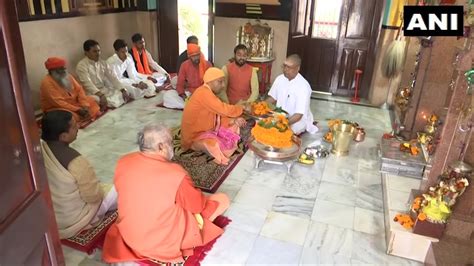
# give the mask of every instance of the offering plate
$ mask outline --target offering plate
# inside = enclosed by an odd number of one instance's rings
[[[293,144],[291,147],[285,148],[275,148],[271,146],[263,144],[259,142],[252,138],[249,143],[249,148],[254,152],[255,156],[255,168],[259,168],[259,167],[262,162],[272,164],[285,165],[289,174],[292,167],[299,156],[301,152],[301,139],[294,135],[292,138]]]

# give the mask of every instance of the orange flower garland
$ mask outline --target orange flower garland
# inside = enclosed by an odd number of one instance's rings
[[[293,133],[290,128],[288,124],[288,119],[283,115],[277,115],[276,117],[272,117],[264,119],[258,122],[255,126],[251,131],[253,137],[259,142],[263,144],[271,146],[275,148],[287,148],[293,146],[292,137]]]
[[[268,102],[263,101],[256,103],[252,103],[252,113],[255,115],[259,115],[257,116],[268,114],[271,110],[267,103]]]

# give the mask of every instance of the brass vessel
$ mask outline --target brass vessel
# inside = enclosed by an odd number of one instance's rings
[[[341,124],[337,124],[332,127],[331,130],[333,133],[333,137],[332,148],[331,153],[332,153],[338,156],[344,156],[348,155],[350,145],[355,135],[356,127],[352,124],[343,123]]]

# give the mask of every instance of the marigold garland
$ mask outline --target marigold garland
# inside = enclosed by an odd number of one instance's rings
[[[277,115],[277,116],[264,119],[258,122],[255,126],[251,131],[253,137],[259,142],[263,144],[271,146],[277,148],[287,148],[293,146],[292,137],[293,133],[288,124],[288,119],[283,115]]]
[[[260,102],[258,102],[252,103],[252,113],[255,115],[259,115],[257,116],[268,114],[271,110],[267,103],[268,102],[262,101]]]

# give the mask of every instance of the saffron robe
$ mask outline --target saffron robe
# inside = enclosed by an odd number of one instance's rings
[[[205,132],[214,130],[217,123],[217,116],[220,116],[220,126],[229,127],[230,118],[237,118],[243,113],[243,106],[230,105],[223,102],[218,98],[206,84],[204,84],[195,91],[186,105],[184,109],[181,126],[181,147],[185,150],[190,149],[194,141],[198,139],[199,135]]]
[[[197,189],[193,187],[193,183],[187,172],[179,165],[171,162],[159,155],[140,152],[135,152],[124,156],[119,160],[115,171],[114,182],[118,195],[118,208],[119,216],[117,222],[107,231],[103,252],[103,259],[109,263],[154,259],[164,262],[183,262],[183,256],[192,255],[194,247],[203,245],[214,239],[223,233],[222,229],[213,224],[209,219],[218,209],[219,203],[209,199]],[[194,214],[202,214],[203,226],[201,230]]]
[[[46,75],[44,79],[42,80],[40,88],[40,102],[42,111],[46,112],[54,110],[65,110],[71,112],[78,123],[85,122],[90,119],[95,119],[100,113],[100,109],[98,105],[92,97],[86,96],[84,91],[80,84],[70,74],[68,77],[71,83],[72,88],[70,92],[64,88],[49,75]],[[89,112],[90,117],[86,119],[81,117],[77,112],[82,108],[86,108]]]

